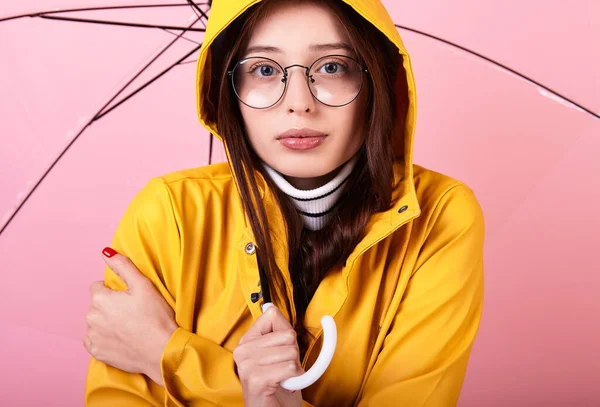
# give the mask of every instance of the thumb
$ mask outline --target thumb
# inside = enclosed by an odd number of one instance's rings
[[[271,328],[273,332],[275,331],[286,330],[292,328],[291,324],[285,317],[281,311],[272,303],[266,303],[261,306],[263,313],[267,315],[270,322]]]
[[[102,252],[104,261],[108,267],[124,281],[128,288],[128,291],[133,291],[148,279],[140,272],[129,258],[118,253],[113,249],[107,246]]]
[[[283,330],[293,329],[289,321],[285,317],[281,311],[275,305],[271,303],[267,303],[262,305],[263,313],[267,316],[270,321],[271,328],[273,332]]]
[[[263,336],[273,332],[288,329],[292,329],[291,325],[289,322],[277,307],[271,304],[270,306],[263,307],[264,312],[255,322],[240,340],[240,344],[253,341]]]

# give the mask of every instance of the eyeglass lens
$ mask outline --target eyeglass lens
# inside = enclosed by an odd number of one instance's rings
[[[342,106],[349,103],[355,99],[361,89],[363,78],[363,74],[361,66],[351,58],[340,56],[329,56],[318,59],[312,66],[308,74],[307,82],[312,95],[322,103],[332,106]],[[279,101],[285,92],[286,82],[290,77],[286,78],[280,65],[269,59],[260,57],[252,57],[241,61],[236,66],[233,72],[233,85],[238,98],[247,105],[256,108],[264,108],[272,106]],[[298,68],[298,73],[302,74],[302,69]]]

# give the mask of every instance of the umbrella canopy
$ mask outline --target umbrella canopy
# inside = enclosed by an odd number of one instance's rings
[[[475,190],[486,214],[486,307],[462,396],[462,405],[492,405],[497,400],[512,406],[548,403],[599,402],[596,370],[586,362],[600,353],[597,341],[600,307],[594,299],[600,286],[594,257],[600,220],[595,209],[600,198],[599,188],[590,188],[586,175],[599,174],[600,113],[600,52],[592,39],[600,37],[598,3],[591,0],[573,6],[560,2],[496,2],[484,6],[463,0],[444,6],[433,2],[389,1],[385,2],[412,56],[419,100],[416,162],[464,181]],[[153,176],[226,159],[222,147],[197,122],[194,90],[195,60],[211,5],[181,1],[83,2],[46,0],[26,3],[10,2],[0,5],[0,276],[0,352],[4,369],[0,393],[7,405],[81,405],[88,356],[81,344],[90,281],[102,279],[104,265],[99,253],[110,241],[118,221],[134,194]]]

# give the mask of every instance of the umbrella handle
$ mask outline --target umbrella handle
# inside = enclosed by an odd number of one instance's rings
[[[281,387],[290,390],[301,390],[311,385],[320,378],[328,367],[332,359],[336,347],[337,339],[337,331],[334,319],[328,315],[324,315],[321,320],[321,324],[323,328],[323,345],[320,354],[312,367],[306,372],[299,376],[287,379],[280,383]],[[270,307],[275,305],[272,303],[266,303],[262,305],[263,313]]]

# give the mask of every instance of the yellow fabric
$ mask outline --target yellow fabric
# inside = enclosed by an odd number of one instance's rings
[[[398,201],[391,210],[371,216],[364,239],[357,245],[342,268],[331,272],[321,283],[306,312],[305,324],[315,337],[302,364],[308,369],[318,356],[321,339],[320,318],[332,314],[338,327],[338,345],[331,364],[320,380],[302,392],[306,406],[454,406],[458,400],[469,356],[480,322],[483,300],[483,266],[484,216],[473,191],[462,182],[412,163],[416,99],[410,61],[399,35],[384,7],[376,0],[358,0],[346,2],[388,36],[404,57],[410,103],[405,131],[396,135],[395,147],[398,158],[394,166],[394,176],[399,182],[394,194]],[[259,275],[255,255],[245,253],[246,244],[255,240],[247,223],[230,165],[222,163],[154,177],[132,200],[115,233],[111,247],[128,257],[156,286],[174,310],[179,328],[171,337],[161,358],[164,388],[142,375],[128,374],[91,358],[85,390],[85,406],[243,406],[243,396],[239,380],[235,373],[232,351],[260,313],[260,302],[252,303],[249,296],[258,290]],[[198,65],[198,116],[207,129],[220,137],[205,115],[207,59],[212,41],[227,25],[257,1],[214,0]],[[284,228],[272,195],[262,177],[258,177],[269,219],[276,259],[291,293]],[[105,271],[106,286],[121,290],[126,286],[108,267]]]

